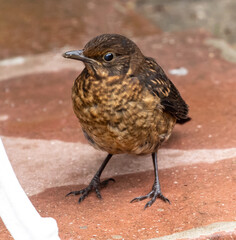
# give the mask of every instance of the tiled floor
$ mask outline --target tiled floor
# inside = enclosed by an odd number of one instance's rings
[[[12,57],[20,54],[22,58],[15,61],[0,61],[0,133],[13,167],[19,180],[36,208],[42,216],[51,216],[57,220],[61,239],[167,239],[236,239],[236,129],[233,125],[236,121],[236,103],[235,99],[236,85],[236,70],[235,63],[227,61],[220,51],[207,43],[213,36],[203,30],[181,31],[173,33],[165,33],[134,11],[131,2],[124,13],[121,2],[115,7],[105,1],[101,1],[109,14],[117,20],[117,11],[123,14],[119,24],[115,20],[103,28],[101,26],[105,21],[105,17],[99,19],[101,29],[90,28],[76,37],[81,36],[77,43],[69,38],[58,40],[57,50],[48,46],[44,47],[42,41],[32,36],[32,42],[36,42],[41,46],[39,55],[32,45],[28,50],[22,41],[18,44],[22,47],[15,52],[11,45],[6,45],[2,57]],[[82,43],[99,33],[110,30],[123,24],[126,20],[130,23],[126,28],[121,28],[124,34],[133,36],[133,40],[140,46],[145,55],[154,57],[175,84],[190,107],[191,122],[181,126],[177,125],[170,139],[162,148],[159,153],[160,180],[163,194],[170,199],[172,205],[166,204],[159,200],[149,209],[143,210],[145,202],[129,204],[130,200],[149,191],[153,181],[151,156],[138,157],[127,155],[114,156],[104,172],[103,178],[114,176],[116,182],[103,189],[101,202],[92,193],[81,205],[77,204],[77,197],[64,197],[69,191],[81,188],[83,184],[87,184],[103,160],[105,153],[94,150],[85,140],[71,106],[70,92],[73,81],[82,69],[82,65],[64,59],[60,56],[66,50],[83,47]],[[181,67],[187,69],[187,75],[183,76],[170,75],[169,71]],[[0,222],[0,239],[12,239],[1,221]],[[91,25],[94,2],[89,0],[89,13],[86,21]],[[146,32],[136,34],[137,30],[144,21],[146,25]],[[55,29],[62,24],[56,21],[50,28]],[[231,53],[235,51],[226,44]],[[31,54],[25,56],[24,49]],[[61,37],[60,33],[55,32],[56,36]],[[64,47],[65,43],[73,47]],[[28,7],[23,12],[27,15]],[[55,35],[49,42],[55,40]],[[67,9],[71,14],[72,9]]]

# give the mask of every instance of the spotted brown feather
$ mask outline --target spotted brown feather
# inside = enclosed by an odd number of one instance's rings
[[[146,57],[145,59],[145,63],[136,73],[139,77],[140,82],[145,85],[151,93],[159,97],[160,98],[160,102],[163,107],[165,111],[173,115],[177,120],[181,120],[188,119],[188,106],[182,98],[179,92],[173,83],[169,79],[166,75],[162,68],[158,65],[154,59]]]

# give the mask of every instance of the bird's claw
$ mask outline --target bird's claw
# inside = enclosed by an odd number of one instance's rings
[[[111,181],[115,182],[116,181],[112,178],[110,178],[101,182],[99,177],[95,176],[87,187],[78,191],[74,191],[70,192],[66,195],[66,197],[70,195],[78,195],[82,194],[83,195],[79,197],[78,203],[81,203],[89,194],[92,190],[95,190],[97,196],[100,200],[102,198],[100,193],[100,189],[104,187]]]
[[[144,200],[148,198],[151,198],[151,200],[147,202],[144,208],[145,210],[148,206],[149,207],[155,202],[157,198],[159,198],[165,202],[168,202],[170,205],[170,203],[169,199],[162,195],[162,193],[158,190],[154,188],[153,189],[151,192],[146,195],[134,198],[135,199],[131,200],[131,203]]]

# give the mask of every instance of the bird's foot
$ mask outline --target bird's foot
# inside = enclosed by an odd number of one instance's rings
[[[78,191],[73,191],[67,194],[66,197],[70,195],[81,195],[78,201],[80,203],[87,197],[92,190],[95,190],[97,196],[100,200],[102,198],[100,193],[100,189],[104,187],[111,181],[115,182],[116,181],[112,178],[110,178],[101,182],[100,181],[100,177],[96,175],[95,175],[88,186],[85,188]]]
[[[144,208],[145,210],[148,206],[149,207],[155,202],[157,198],[159,198],[165,202],[168,202],[170,205],[170,201],[164,196],[162,194],[160,190],[160,186],[158,184],[154,184],[152,188],[152,191],[147,194],[147,195],[134,198],[131,202],[131,203],[144,200],[144,199],[151,198],[151,200],[147,202]]]

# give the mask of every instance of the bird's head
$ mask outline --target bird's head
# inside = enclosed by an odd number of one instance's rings
[[[109,76],[120,75],[124,75],[128,74],[131,75],[135,72],[139,65],[143,61],[144,57],[139,49],[136,44],[129,39],[121,35],[117,34],[104,34],[94,38],[88,42],[85,46],[83,50],[68,51],[62,55],[66,58],[69,58],[81,61],[84,63],[90,74],[102,78]]]

